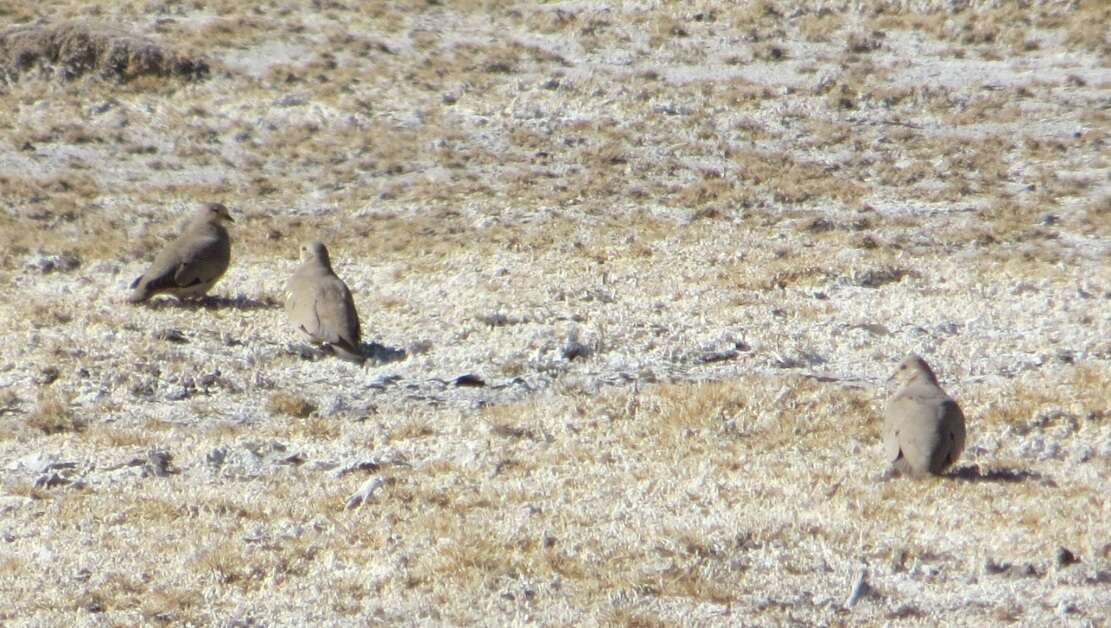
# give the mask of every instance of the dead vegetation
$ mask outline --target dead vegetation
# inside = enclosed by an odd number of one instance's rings
[[[209,73],[209,66],[204,60],[185,56],[168,49],[152,40],[102,25],[79,22],[67,22],[49,26],[18,26],[0,33],[0,75],[9,80],[17,80],[23,74],[38,68],[42,73],[53,71],[55,76],[64,80],[73,80],[87,74],[122,81],[128,81],[145,76],[175,77],[193,80],[204,78]]]
[[[87,422],[76,414],[66,399],[50,388],[40,393],[34,409],[26,419],[26,425],[47,435],[81,431],[86,428]]]
[[[290,416],[304,419],[308,417],[316,410],[316,406],[311,402],[303,397],[293,393],[279,392],[275,392],[269,398],[267,405],[267,410],[273,414]]]

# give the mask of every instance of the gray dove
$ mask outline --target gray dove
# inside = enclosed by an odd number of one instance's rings
[[[346,285],[333,271],[325,244],[314,240],[301,246],[301,265],[287,282],[285,308],[291,323],[315,344],[322,345],[332,350],[337,357],[361,365],[365,358],[360,349],[360,324],[351,293]]]
[[[223,203],[211,203],[198,208],[182,233],[160,251],[146,272],[129,284],[132,291],[127,300],[132,303],[144,302],[155,294],[166,293],[181,299],[203,297],[227,270],[230,260],[230,239],[223,222],[234,222]]]
[[[900,363],[892,377],[900,388],[888,399],[884,412],[883,437],[886,460],[891,464],[890,471],[900,475],[922,476],[928,474],[940,475],[958,459],[964,447],[966,435],[965,418],[958,404],[940,388],[935,375],[927,363],[921,357],[912,354]]]

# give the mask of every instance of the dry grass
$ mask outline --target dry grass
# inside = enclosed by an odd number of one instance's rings
[[[155,437],[143,429],[125,428],[101,424],[91,424],[86,435],[90,441],[102,446],[112,448],[138,448],[149,447],[155,443]]]
[[[87,422],[78,416],[71,407],[70,401],[51,389],[40,393],[34,409],[26,419],[26,425],[32,429],[36,429],[47,435],[81,431],[86,428]]]
[[[341,426],[334,420],[310,414],[316,409],[307,410],[302,407],[296,407],[297,412],[285,411],[290,415],[302,418],[289,426],[288,434],[297,436],[303,439],[314,440],[332,440],[339,436],[341,431]]]
[[[317,409],[315,405],[307,399],[296,394],[283,392],[276,392],[271,394],[267,402],[266,408],[271,414],[280,415],[284,415],[303,419],[307,418],[314,413]]]
[[[1051,423],[1065,421],[1075,429],[1077,422],[1091,421],[1098,422],[1103,420],[1111,410],[1111,402],[1104,393],[1111,381],[1111,373],[1087,365],[1068,369],[1067,374],[1055,388],[1043,385],[1027,384],[1018,387],[998,403],[992,405],[978,418],[988,425],[998,424],[1008,426],[1018,430],[1042,429]],[[1070,400],[1068,405],[1063,403],[1064,398]]]
[[[333,511],[340,499],[311,476],[294,476],[265,486],[273,501],[259,502],[239,490],[191,488],[177,497],[156,497],[162,489],[145,484],[148,495],[116,506],[112,526],[145,526],[152,548],[185,534],[190,540],[171,556],[183,569],[184,581],[164,575],[143,581],[116,573],[100,573],[66,607],[107,614],[139,609],[146,617],[193,617],[199,600],[183,582],[272,608],[263,601],[270,584],[304,587],[326,575],[331,611],[343,616],[361,616],[369,602],[403,596],[439,600],[437,619],[454,623],[477,620],[479,611],[452,600],[497,598],[515,604],[557,605],[564,595],[575,595],[590,614],[639,622],[665,611],[658,603],[760,608],[778,618],[794,616],[774,601],[797,587],[814,587],[814,573],[832,569],[845,574],[840,589],[818,595],[843,597],[858,555],[899,566],[890,576],[882,568],[872,576],[889,597],[903,595],[895,575],[909,564],[943,566],[934,583],[948,583],[965,564],[961,554],[999,526],[992,511],[977,514],[972,505],[999,492],[1003,485],[960,484],[955,480],[866,484],[843,466],[828,466],[825,444],[836,442],[841,450],[875,443],[872,395],[809,379],[750,377],[734,381],[661,385],[589,398],[559,396],[490,411],[490,461],[473,468],[429,464],[399,472],[397,485],[359,522],[316,515]],[[1008,525],[1032,537],[1052,520],[1082,521],[1091,514],[1091,489],[1080,489],[1065,520],[1012,503],[1056,499],[1056,488],[1031,481],[1008,499],[1023,516]],[[882,530],[920,508],[945,519],[963,517],[966,540],[949,539],[947,549],[938,549],[933,534],[915,524],[920,541],[884,536]],[[1076,389],[1079,405],[1102,404],[1106,375],[1083,367],[1058,382],[1061,390]],[[506,426],[510,418],[539,432],[562,434],[561,417],[572,417],[577,429],[549,444]],[[977,440],[990,439],[1011,424],[989,415],[972,415]],[[1054,548],[1035,542],[1010,549],[1000,560],[1047,554]],[[271,524],[275,516],[313,524],[278,543],[283,527]],[[380,571],[370,556],[400,550],[400,560]],[[1059,543],[1081,548],[1087,537],[1062,529]],[[100,497],[88,496],[83,507],[64,516],[84,518]],[[230,524],[243,527],[246,540],[228,540],[225,532]],[[101,551],[122,558],[128,547],[108,542]],[[373,571],[357,579],[339,562],[343,565],[366,565]],[[793,612],[818,612],[826,604],[816,599]],[[973,393],[962,399],[970,409],[979,405]],[[1009,398],[1024,394],[1010,387],[999,392]],[[763,574],[774,563],[774,582]]]
[[[0,71],[8,80],[17,79],[20,74],[39,67],[53,66],[66,80],[73,80],[89,72],[123,81],[145,76],[177,76],[193,79],[202,78],[209,73],[208,63],[176,54],[150,40],[103,26],[72,22],[45,27],[33,26],[16,27],[0,33]]]

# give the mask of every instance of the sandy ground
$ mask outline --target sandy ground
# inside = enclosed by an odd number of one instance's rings
[[[1099,3],[1024,9],[923,2],[913,14],[880,2],[863,11],[824,3],[461,3],[223,2],[0,3],[0,293],[0,621],[13,624],[700,624],[860,623],[1102,625],[1111,611],[1111,215],[1109,9]],[[907,352],[923,354],[970,418],[967,450],[947,478],[884,481],[878,431],[887,375]],[[364,369],[306,350],[284,317],[281,294],[303,240],[323,239],[356,299],[370,361]],[[206,302],[125,305],[126,288],[195,206],[223,201],[233,214],[233,265]],[[17,46],[6,28],[37,29]]]

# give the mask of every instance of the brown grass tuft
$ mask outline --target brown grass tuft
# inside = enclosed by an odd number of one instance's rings
[[[199,592],[188,589],[172,587],[165,587],[147,591],[143,596],[141,607],[143,617],[148,621],[162,624],[185,623],[193,623],[190,611],[203,603],[203,597]]]
[[[68,401],[52,389],[40,393],[36,407],[26,420],[26,426],[39,430],[48,435],[62,433],[83,431],[87,425],[85,421],[77,416],[69,406]]]
[[[168,50],[151,40],[108,27],[74,22],[69,22],[51,26],[26,26],[14,28],[0,34],[0,74],[14,78],[36,66],[55,64],[61,68],[60,77],[69,80],[92,73],[126,82],[142,76],[176,76],[191,79],[203,78],[208,72],[208,64],[202,60],[186,57]]]
[[[308,417],[317,410],[316,406],[311,402],[303,397],[295,394],[283,392],[275,392],[269,398],[267,402],[267,410],[272,414],[294,416],[292,417],[304,418]]]
[[[622,626],[625,628],[664,628],[670,624],[657,616],[643,611],[637,611],[629,609],[618,609],[609,613],[605,618],[603,623],[609,625]]]
[[[292,433],[311,440],[330,440],[338,437],[341,433],[340,426],[335,420],[315,415],[309,416],[301,416],[301,420],[296,421],[291,428]]]

